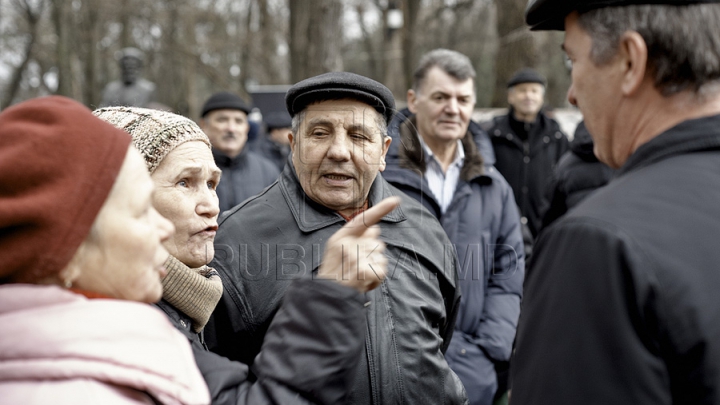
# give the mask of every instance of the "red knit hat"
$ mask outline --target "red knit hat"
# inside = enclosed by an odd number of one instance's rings
[[[0,115],[0,284],[11,282],[33,282],[59,272],[67,265],[89,232],[96,217],[110,192],[123,162],[131,140],[128,134],[93,116],[89,109],[67,97],[51,96],[31,100],[6,109]]]

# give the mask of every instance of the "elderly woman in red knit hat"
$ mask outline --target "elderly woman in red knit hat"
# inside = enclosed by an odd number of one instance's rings
[[[152,201],[157,210],[175,225],[176,233],[164,243],[171,255],[165,263],[168,273],[163,279],[163,299],[157,304],[181,332],[186,335],[193,348],[197,364],[209,387],[214,404],[271,403],[283,404],[315,402],[332,404],[340,402],[346,393],[346,383],[360,355],[363,331],[363,301],[360,294],[377,285],[380,280],[374,276],[345,279],[346,286],[314,280],[298,280],[285,300],[283,314],[271,328],[275,332],[266,339],[263,352],[255,359],[254,368],[256,383],[249,383],[249,368],[208,351],[204,344],[203,330],[222,294],[222,284],[216,271],[206,266],[214,257],[214,238],[220,210],[216,190],[222,173],[214,161],[208,137],[191,119],[167,112],[132,107],[108,107],[94,111],[96,116],[131,134],[135,146],[142,154],[156,187]],[[369,258],[384,267],[385,259],[382,246]],[[367,246],[378,246],[377,230],[372,230]],[[339,269],[325,256],[324,263],[325,272],[330,268]],[[395,206],[391,202],[384,211]],[[371,219],[366,214],[365,222]]]
[[[248,368],[203,350],[195,333],[204,318],[177,301],[163,305],[171,320],[149,304],[164,297],[161,276],[167,281],[171,272],[180,273],[206,261],[196,246],[212,242],[213,222],[217,215],[217,199],[197,195],[212,195],[212,167],[204,165],[206,141],[200,134],[182,135],[186,141],[166,144],[159,141],[142,146],[144,150],[162,149],[155,169],[144,152],[146,166],[127,133],[94,117],[84,106],[63,97],[46,97],[21,103],[0,113],[0,320],[0,394],[3,404],[176,404],[249,403],[336,402],[350,376],[363,344],[363,292],[378,285],[384,274],[385,262],[376,258],[375,269],[379,276],[364,275],[371,267],[343,251],[342,245],[377,244],[378,229],[370,226],[397,205],[387,200],[341,230],[328,241],[319,276],[337,281],[318,280],[298,286],[289,294],[268,333],[266,343],[256,362],[258,383],[248,382]],[[213,296],[206,287],[191,284],[200,277],[213,280],[213,271],[202,266],[192,274],[175,274],[176,293],[192,301],[192,295]],[[199,230],[202,242],[195,243],[191,217],[184,210],[193,198],[200,198],[209,208],[197,211],[207,225]],[[186,318],[192,325],[192,334],[180,327],[186,338],[174,326]],[[338,280],[343,263],[358,274]],[[154,202],[177,224],[178,231],[155,210]],[[150,166],[156,185],[147,173]],[[176,194],[163,188],[180,189]]]
[[[127,134],[94,117],[88,109],[76,102],[62,97],[47,97],[29,101],[7,109],[0,114],[0,308],[0,397],[3,404],[133,404],[137,403],[202,404],[209,402],[208,391],[196,366],[189,346],[160,312],[145,304],[157,301],[162,293],[160,278],[167,252],[162,245],[172,234],[174,227],[153,208],[151,198],[154,186],[138,153]]]

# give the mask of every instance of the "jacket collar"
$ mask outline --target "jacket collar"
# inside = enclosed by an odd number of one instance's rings
[[[397,156],[399,166],[403,168],[408,169],[420,175],[424,175],[426,168],[426,161],[423,155],[424,153],[416,128],[416,119],[415,115],[409,115],[399,126],[399,143],[397,138],[393,143],[397,142],[397,147],[392,150]],[[465,181],[468,182],[480,177],[486,177],[485,174],[483,159],[474,141],[472,132],[468,131],[465,136],[461,139],[465,154],[465,159],[464,164],[461,170],[460,178]]]
[[[219,168],[224,169],[222,168],[234,167],[243,164],[246,159],[248,151],[247,142],[241,151],[235,158],[231,158],[221,152],[215,148],[212,149],[213,157],[215,161]]]
[[[279,179],[279,185],[287,204],[290,209],[299,229],[304,232],[311,232],[339,223],[345,223],[345,219],[336,212],[314,201],[305,194],[299,182],[292,160],[288,158],[288,163]],[[388,184],[378,172],[369,192],[369,207],[373,206],[383,199],[395,195]],[[383,217],[382,222],[398,223],[407,220],[401,206]]]
[[[617,177],[657,162],[674,156],[698,151],[720,149],[720,115],[716,115],[685,121],[662,133],[639,147],[618,171]]]

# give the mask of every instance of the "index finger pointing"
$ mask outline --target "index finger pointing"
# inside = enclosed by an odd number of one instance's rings
[[[358,215],[336,232],[336,235],[340,237],[349,236],[360,236],[370,227],[376,224],[387,214],[399,206],[400,202],[400,198],[395,196],[384,199],[369,209]]]

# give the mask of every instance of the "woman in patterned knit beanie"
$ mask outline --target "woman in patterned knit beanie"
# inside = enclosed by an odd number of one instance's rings
[[[163,281],[163,299],[157,304],[175,325],[190,341],[197,365],[206,381],[214,404],[330,404],[340,402],[347,392],[348,381],[352,378],[364,344],[365,310],[362,292],[376,287],[384,275],[384,245],[377,239],[379,231],[367,228],[395,207],[396,202],[381,203],[347,226],[362,231],[329,240],[318,276],[341,281],[298,280],[289,288],[282,305],[269,329],[261,352],[254,361],[252,376],[247,365],[233,361],[207,350],[203,338],[203,330],[223,291],[217,272],[206,266],[214,257],[213,242],[216,230],[219,205],[215,190],[221,174],[213,159],[208,138],[195,123],[187,118],[167,112],[133,107],[106,107],[93,112],[97,117],[129,133],[135,146],[142,154],[156,187],[152,201],[157,210],[174,224],[177,232],[164,244],[172,256],[165,262],[168,272]],[[342,248],[356,243],[375,247],[380,257],[372,268],[359,264],[357,257],[344,257]],[[340,277],[343,259],[352,271],[375,272],[372,276]]]
[[[168,112],[150,109],[129,107],[107,107],[94,111],[95,116],[131,134],[133,145],[141,152],[156,188],[153,197],[153,204],[160,214],[171,221],[175,227],[175,233],[164,245],[171,254],[165,264],[168,272],[162,281],[164,298],[157,304],[185,332],[193,335],[202,331],[222,294],[222,284],[217,272],[207,266],[214,256],[213,244],[219,211],[218,197],[215,192],[221,173],[213,159],[208,138],[196,124],[187,118]]]
[[[0,311],[0,401],[4,404],[176,404],[199,405],[209,403],[210,396],[186,340],[161,313],[146,304],[159,300],[162,293],[160,279],[168,253],[161,243],[170,239],[174,227],[153,208],[150,200],[154,186],[140,156],[127,134],[98,119],[84,106],[67,98],[54,96],[34,99],[6,109],[0,115]]]

